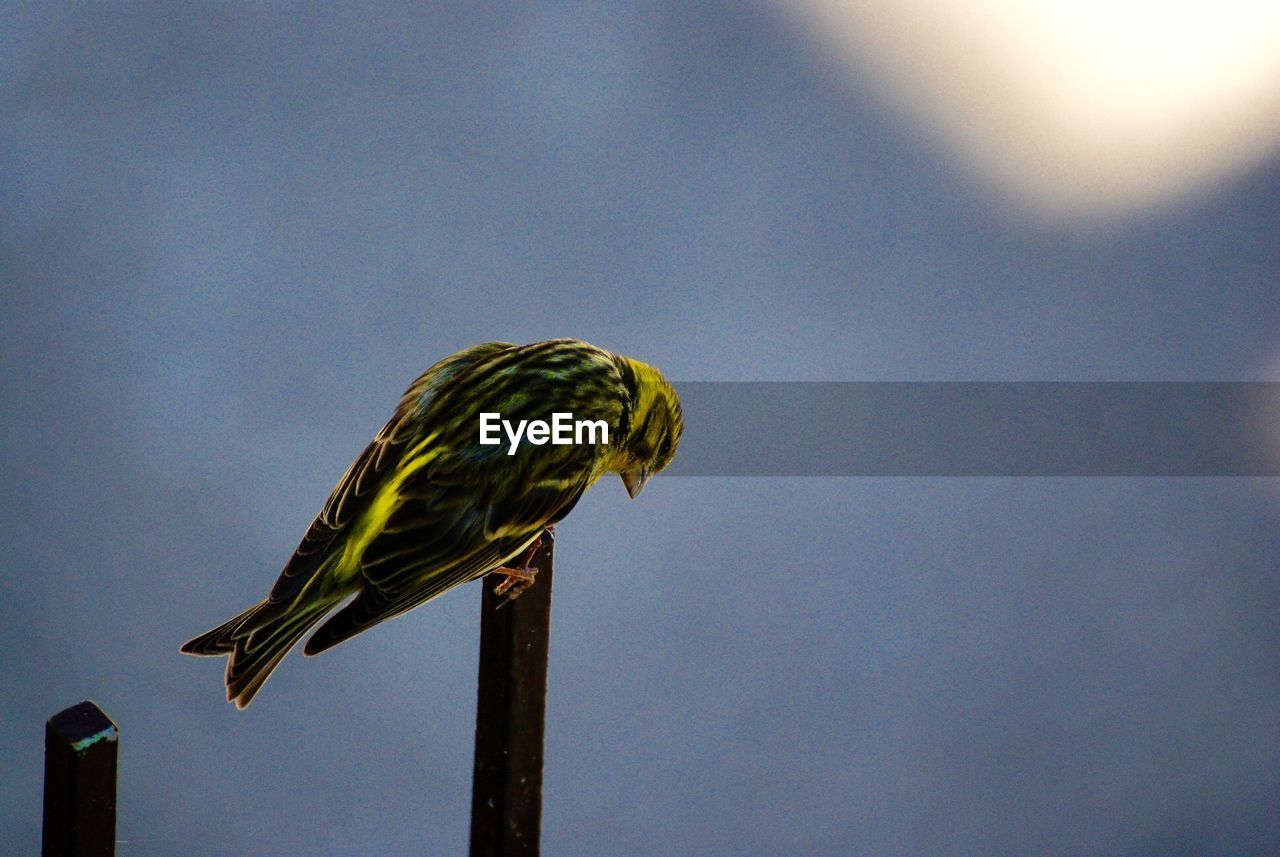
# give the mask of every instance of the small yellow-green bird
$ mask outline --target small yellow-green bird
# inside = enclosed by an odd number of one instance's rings
[[[180,647],[185,654],[228,657],[225,679],[228,700],[244,709],[285,654],[315,624],[348,597],[354,596],[307,640],[305,655],[317,654],[382,621],[400,615],[459,585],[497,571],[506,577],[497,590],[513,598],[534,581],[528,562],[543,535],[568,514],[585,490],[606,473],[618,473],[631,497],[672,460],[684,426],[677,394],[657,368],[572,338],[520,345],[496,341],[467,348],[433,365],[409,386],[390,420],[344,474],[264,601]]]

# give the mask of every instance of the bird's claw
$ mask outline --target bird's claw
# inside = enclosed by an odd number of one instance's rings
[[[531,565],[533,557],[544,541],[554,542],[555,525],[549,525],[527,548],[519,567],[499,567],[491,573],[504,575],[505,579],[494,587],[494,595],[507,595],[507,599],[498,605],[500,607],[514,600],[534,583],[538,569]]]
[[[535,582],[538,569],[528,565],[518,568],[502,567],[495,569],[493,573],[505,575],[505,579],[494,587],[494,595],[507,595],[507,601],[512,601]]]

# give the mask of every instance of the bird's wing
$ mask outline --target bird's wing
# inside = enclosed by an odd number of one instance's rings
[[[569,479],[549,479],[535,484],[515,495],[494,501],[485,512],[485,533],[488,538],[499,539],[511,534],[520,534],[533,530],[540,532],[548,526],[556,524],[569,514],[591,483],[590,472],[586,471]]]
[[[504,342],[491,342],[466,349],[432,366],[410,385],[399,403],[393,416],[345,473],[331,494],[321,512],[313,521],[273,587],[267,603],[286,607],[294,600],[336,548],[340,548],[350,524],[365,510],[387,478],[400,464],[407,449],[429,428],[417,418],[435,392],[460,373],[493,355],[512,346]]]
[[[456,585],[486,574],[515,555],[552,524],[562,519],[590,483],[587,473],[572,483],[553,487],[537,485],[508,497],[495,498],[487,505],[477,508],[460,495],[457,506],[449,502],[448,491],[433,485],[429,500],[405,503],[389,520],[386,529],[369,544],[363,555],[361,569],[367,584],[359,597],[381,620],[383,611],[403,612]]]
[[[549,525],[563,519],[591,482],[587,470],[581,478],[564,484],[538,484],[518,497],[504,498],[480,510],[465,504],[467,492],[459,492],[455,499],[447,484],[423,480],[430,486],[419,496],[407,501],[391,515],[381,533],[372,540],[363,553],[361,571],[367,583],[356,598],[336,613],[307,641],[305,652],[312,655],[331,647],[372,626],[410,610],[457,586],[486,574],[519,554]]]
[[[425,603],[452,588],[467,582],[500,565],[506,551],[513,553],[519,550],[519,545],[513,548],[492,543],[472,554],[430,569],[416,566],[405,571],[417,571],[420,576],[405,575],[402,589],[393,590],[367,586],[350,602],[331,616],[308,640],[304,648],[305,655],[317,654],[373,626]]]

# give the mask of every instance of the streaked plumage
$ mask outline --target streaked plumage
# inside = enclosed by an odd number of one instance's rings
[[[618,472],[632,497],[673,458],[683,424],[677,395],[657,369],[577,340],[561,339],[520,346],[495,341],[465,349],[435,364],[409,386],[390,420],[344,475],[280,575],[267,599],[181,647],[185,654],[227,656],[227,699],[245,708],[283,656],[316,623],[352,595],[306,642],[306,655],[319,653],[382,621],[404,613],[454,587],[487,574],[515,558],[572,509],[583,492],[607,472]],[[571,412],[575,419],[605,420],[609,428],[609,445],[532,445],[524,438],[513,456],[505,444],[479,444],[479,413],[500,412],[505,420],[549,420],[554,412]]]

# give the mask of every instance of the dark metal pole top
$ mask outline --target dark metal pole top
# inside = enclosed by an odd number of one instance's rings
[[[90,746],[100,741],[114,742],[118,740],[118,730],[115,724],[94,702],[87,700],[62,711],[50,718],[47,725],[48,733],[74,752],[82,752]]]
[[[45,724],[45,770],[42,857],[114,857],[115,846],[118,728],[93,701],[84,701],[53,716]]]

